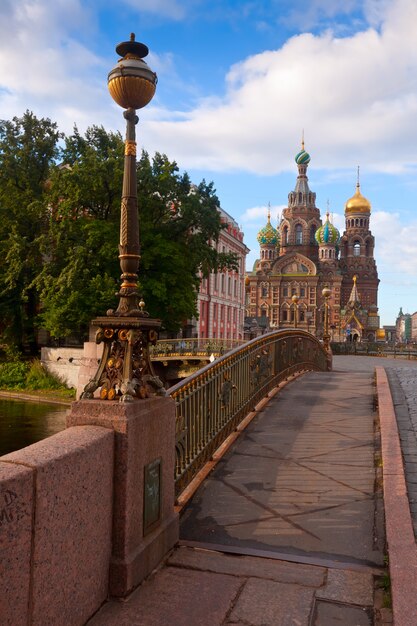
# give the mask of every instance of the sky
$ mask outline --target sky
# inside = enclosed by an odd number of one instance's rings
[[[417,310],[417,0],[150,0],[0,0],[0,119],[12,119],[28,110],[57,122],[60,130],[70,135],[75,123],[82,132],[94,124],[124,133],[122,110],[112,101],[107,89],[107,75],[117,62],[116,44],[129,39],[131,32],[151,49],[146,61],[159,77],[153,102],[139,112],[138,148],[164,153],[196,182],[213,181],[222,207],[242,226],[248,248],[247,269],[251,269],[260,251],[255,235],[266,222],[268,202],[274,226],[296,181],[297,169],[293,158],[300,148],[302,133],[311,159],[308,172],[310,188],[317,193],[316,203],[324,217],[328,205],[338,230],[344,230],[344,204],[355,192],[358,165],[362,192],[372,203],[371,230],[376,239],[375,254],[380,280],[378,305],[382,324],[394,324],[400,307],[411,314]]]

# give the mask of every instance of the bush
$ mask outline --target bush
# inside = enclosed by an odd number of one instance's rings
[[[55,390],[67,388],[61,379],[57,376],[47,371],[43,366],[39,359],[33,359],[26,377],[26,388],[29,390]]]
[[[49,391],[67,392],[63,395],[71,397],[75,394],[74,390],[70,390],[64,382],[57,376],[48,372],[39,359],[35,359],[30,362],[22,361],[18,352],[14,349],[6,350],[6,356],[7,360],[0,362],[0,389],[8,390]]]
[[[5,389],[24,389],[26,386],[26,379],[29,369],[29,365],[21,361],[7,361],[0,364],[0,388]]]

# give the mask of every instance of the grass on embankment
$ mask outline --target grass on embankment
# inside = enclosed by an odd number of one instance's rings
[[[42,364],[40,360],[36,358],[30,361],[26,361],[22,359],[18,352],[12,349],[6,349],[6,358],[0,362],[0,391],[11,392],[28,396],[33,396],[34,399],[38,399],[68,401],[75,399],[75,389],[67,387],[59,377],[47,371]]]

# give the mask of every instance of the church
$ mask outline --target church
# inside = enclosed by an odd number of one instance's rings
[[[328,297],[329,329],[331,341],[375,342],[379,326],[378,303],[378,286],[379,282],[374,254],[374,238],[370,229],[371,203],[362,195],[358,176],[355,194],[345,203],[345,230],[342,236],[332,222],[328,210],[323,221],[316,205],[316,194],[309,188],[307,171],[311,156],[305,151],[303,141],[301,150],[295,157],[298,173],[295,188],[288,194],[288,205],[283,211],[277,229],[272,225],[269,211],[267,223],[259,232],[257,238],[260,248],[260,253],[251,272],[246,275],[246,309],[247,321],[262,330],[297,327],[311,332],[319,338],[323,337],[325,300],[322,289],[331,289]]]

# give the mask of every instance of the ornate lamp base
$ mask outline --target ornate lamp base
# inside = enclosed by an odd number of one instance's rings
[[[95,391],[100,387],[100,399],[105,400],[118,400],[122,402],[130,402],[136,399],[142,399],[155,395],[165,396],[166,392],[160,379],[155,376],[149,354],[149,344],[153,345],[157,342],[160,325],[160,320],[147,318],[97,317],[92,323],[98,327],[96,335],[96,344],[104,343],[104,350],[95,376],[85,387],[80,399],[93,399]]]

